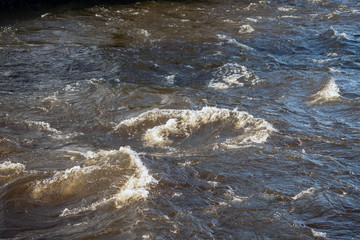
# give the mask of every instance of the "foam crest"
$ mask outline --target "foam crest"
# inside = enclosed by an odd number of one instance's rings
[[[77,213],[88,210],[94,210],[99,206],[113,201],[117,207],[121,207],[129,201],[147,197],[149,192],[147,188],[149,184],[157,181],[149,174],[148,169],[144,166],[138,154],[128,147],[122,147],[118,150],[81,153],[73,153],[77,155],[82,155],[85,159],[82,166],[75,166],[69,169],[55,172],[52,177],[43,180],[39,180],[34,183],[31,192],[31,196],[35,199],[47,202],[62,202],[72,198],[91,196],[102,196],[89,205],[71,209],[67,208],[62,212],[60,216],[64,216]]]
[[[121,147],[119,151],[121,151],[129,155],[132,161],[132,164],[136,167],[137,171],[130,178],[120,191],[114,196],[117,201],[118,205],[124,203],[130,199],[134,199],[145,198],[147,197],[149,192],[146,188],[150,183],[156,183],[157,181],[150,175],[148,170],[143,164],[139,156],[136,152],[132,150],[128,147]]]
[[[347,34],[344,32],[340,32],[335,29],[336,28],[330,27],[329,29],[324,32],[320,33],[318,36],[323,40],[327,42],[328,45],[329,43],[331,47],[332,46],[335,44],[340,43],[344,43],[344,41],[356,41],[356,39],[351,35]],[[328,40],[331,39],[331,41]]]
[[[341,39],[352,40],[353,40],[353,38],[347,34],[343,32],[344,33],[341,33],[336,30],[335,30],[332,26],[330,30],[334,36],[335,37],[341,40]]]
[[[25,165],[24,165],[20,163],[13,163],[10,161],[6,161],[0,164],[0,170],[1,172],[8,171],[16,172],[17,173],[25,171]]]
[[[244,33],[250,33],[256,31],[249,25],[242,25],[241,27],[240,25],[239,33],[243,34]]]
[[[334,79],[330,79],[322,89],[313,95],[312,96],[312,100],[308,102],[310,103],[308,104],[322,104],[326,102],[337,100],[341,97],[340,92],[340,90]]]
[[[214,139],[213,144],[219,143],[223,146],[231,145],[234,148],[244,144],[259,143],[265,142],[271,132],[275,130],[269,123],[262,119],[253,117],[253,116],[243,111],[234,110],[212,107],[205,107],[200,110],[182,110],[154,109],[147,112],[143,113],[136,117],[122,121],[115,129],[115,132],[120,133],[126,132],[133,137],[137,137],[137,133],[141,134],[140,138],[144,141],[145,145],[151,147],[166,147],[172,144],[180,142],[194,136],[204,134],[204,128],[208,127],[212,127],[214,132],[219,133],[216,135],[212,135],[208,137],[204,137],[204,141]]]
[[[307,196],[313,195],[315,193],[316,189],[313,187],[310,188],[302,191],[293,197],[291,198],[294,200],[302,199],[303,198]]]
[[[38,129],[42,131],[54,133],[59,133],[59,131],[54,128],[51,127],[49,123],[44,122],[40,121],[34,121],[24,120],[24,122],[29,128],[33,128]]]
[[[255,10],[261,8],[263,8],[270,2],[266,1],[260,1],[257,3],[250,3],[247,7],[243,8],[244,11],[248,11]]]
[[[112,198],[104,198],[104,199],[97,201],[93,203],[89,206],[86,206],[72,209],[66,208],[65,208],[59,216],[59,217],[63,217],[71,215],[75,215],[82,212],[89,211],[95,211],[96,209],[96,208],[109,202],[112,201]]]
[[[278,10],[282,12],[291,12],[297,10],[295,8],[287,6],[280,6],[282,7],[278,7]]]
[[[316,231],[313,229],[311,229],[311,233],[312,233],[314,237],[322,239],[326,239],[327,234],[323,232]]]
[[[249,197],[243,197],[236,195],[233,189],[229,186],[229,188],[226,192],[225,195],[226,199],[227,199],[234,203],[241,203],[245,202],[248,198]]]
[[[218,68],[215,73],[215,77],[210,81],[209,86],[209,87],[221,90],[222,89],[226,89],[236,87],[242,87],[246,84],[254,85],[255,84],[259,81],[259,79],[253,72],[249,70],[244,66],[238,64],[232,63],[228,63]]]
[[[6,161],[0,164],[0,184],[6,183],[8,180],[13,178],[25,172],[26,170],[24,165],[20,163],[14,163],[10,161]]]
[[[217,36],[219,39],[227,42],[241,48],[245,50],[252,51],[256,50],[255,49],[239,42],[237,40],[226,35],[224,35],[218,34]]]

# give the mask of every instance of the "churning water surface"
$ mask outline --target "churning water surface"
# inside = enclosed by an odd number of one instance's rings
[[[207,1],[152,1],[115,5],[100,5],[64,10],[55,9],[41,12],[37,16],[16,21],[4,20],[0,30],[0,237],[21,239],[360,239],[360,3],[356,0],[271,0],[267,1],[243,0]]]

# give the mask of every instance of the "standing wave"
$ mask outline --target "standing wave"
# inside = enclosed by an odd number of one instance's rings
[[[83,153],[74,151],[67,151],[66,156],[71,155],[73,159],[82,159],[82,165],[59,171],[27,171],[25,165],[19,163],[5,162],[0,165],[0,173],[10,175],[2,180],[12,179],[12,187],[24,189],[15,193],[4,194],[3,202],[11,202],[15,199],[28,199],[29,204],[27,207],[33,206],[33,208],[47,206],[63,206],[63,211],[57,214],[60,216],[66,216],[89,210],[95,210],[98,206],[109,203],[118,208],[137,200],[144,199],[148,196],[150,184],[156,182],[142,162],[140,156],[129,147],[120,147],[120,150],[115,150]],[[21,173],[21,178],[17,181],[16,177]],[[21,186],[16,187],[17,182],[21,183]]]
[[[138,116],[120,122],[115,128],[115,133],[122,135],[127,135],[134,138],[140,138],[146,146],[151,147],[161,147],[160,148],[177,145],[184,148],[202,144],[214,147],[220,146],[233,148],[255,143],[264,143],[274,129],[271,124],[263,119],[254,117],[246,112],[213,107],[205,107],[199,110],[154,109],[143,113]]]

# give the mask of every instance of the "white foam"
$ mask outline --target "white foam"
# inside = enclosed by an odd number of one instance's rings
[[[250,33],[256,31],[249,25],[242,25],[241,27],[240,25],[239,32],[239,33],[243,34],[246,33]]]
[[[229,85],[225,83],[221,82],[210,81],[209,85],[208,86],[212,88],[220,90],[224,90],[229,88]]]
[[[309,101],[310,104],[320,104],[331,101],[337,100],[341,97],[340,92],[340,90],[334,79],[330,79],[322,89],[313,95],[312,96],[313,100]]]
[[[43,99],[43,102],[48,102],[52,103],[58,100],[57,98],[58,92],[55,92],[54,94]]]
[[[341,73],[341,71],[337,69],[331,68],[329,68],[329,71],[335,73]]]
[[[351,37],[345,33],[340,33],[333,28],[331,28],[334,32],[334,36],[340,39],[352,40],[350,39],[353,37]]]
[[[228,63],[218,68],[215,73],[215,78],[213,78],[210,82],[208,86],[216,89],[221,90],[236,87],[242,87],[247,83],[251,85],[254,85],[259,82],[259,78],[251,71],[249,70],[244,66],[237,64],[232,63]]]
[[[15,171],[17,173],[25,171],[25,165],[24,165],[20,163],[13,163],[10,161],[6,161],[0,164],[0,170],[5,171],[12,170],[10,171]]]
[[[311,230],[311,231],[314,237],[318,238],[322,238],[326,239],[326,233],[316,231],[312,229]]]
[[[51,137],[55,139],[68,139],[81,135],[83,135],[83,133],[72,132],[70,133],[63,133],[63,132],[52,127],[51,126],[50,124],[46,122],[40,121],[22,120],[24,121],[14,122],[16,124],[23,125],[25,124],[29,129],[33,130],[37,130],[42,132],[51,133]],[[46,111],[48,109],[42,109],[42,110]]]
[[[287,6],[281,6],[283,7],[279,7],[278,10],[284,12],[291,12],[297,10],[295,8]]]
[[[173,118],[171,118],[163,125],[157,126],[151,129],[147,130],[143,138],[148,144],[148,146],[152,146],[153,147],[157,145],[160,146],[168,145],[172,143],[172,141],[168,139],[170,133],[179,134],[181,134],[181,129],[177,128],[177,119]]]
[[[300,19],[301,17],[300,16],[288,15],[284,15],[280,17],[283,18],[287,18]]]
[[[246,112],[213,107],[205,107],[200,110],[184,110],[154,109],[141,114],[139,116],[129,119],[123,121],[116,126],[115,131],[127,130],[130,128],[138,128],[132,131],[140,131],[144,132],[142,138],[146,145],[150,147],[165,147],[174,143],[169,137],[174,137],[178,139],[186,139],[200,128],[212,123],[219,122],[219,125],[224,124],[228,125],[228,128],[232,128],[237,131],[242,133],[237,136],[227,139],[222,144],[226,145],[230,144],[234,146],[238,146],[245,143],[263,143],[269,136],[270,132],[275,130],[269,123],[262,119],[256,118]]]
[[[307,196],[309,196],[315,193],[316,189],[313,187],[310,188],[302,191],[293,197],[292,198],[293,200],[297,200],[303,198]]]
[[[246,197],[241,197],[235,194],[234,190],[231,188],[230,188],[226,191],[225,196],[232,202],[242,203],[245,202],[248,198]]]
[[[258,19],[252,18],[246,18],[247,21],[254,22],[254,23],[258,22]],[[258,18],[259,18],[259,17],[258,16]],[[260,16],[260,18],[261,18],[261,17]]]
[[[257,3],[251,3],[246,7],[242,9],[246,11],[255,10],[259,8],[263,7],[268,4],[269,4],[269,1],[260,1]]]
[[[167,83],[173,85],[175,83],[175,79],[176,75],[174,74],[170,75],[165,77],[167,81]]]
[[[84,135],[84,133],[73,132],[71,133],[64,134],[66,133],[64,133],[53,136],[51,136],[55,139],[56,139],[60,140],[73,138],[79,136]],[[61,133],[60,130],[59,133]]]
[[[326,56],[331,57],[338,57],[338,54],[333,52],[331,53],[326,54]]]
[[[256,3],[251,3],[246,7],[243,9],[246,11],[251,11],[249,10],[254,9],[258,6],[257,5]]]
[[[240,43],[235,39],[225,35],[218,34],[217,37],[221,40],[227,41],[229,43],[246,50],[253,51],[255,50],[253,48],[241,43]]]
[[[225,19],[221,22],[228,23],[232,23],[232,24],[236,22],[230,19]]]
[[[51,13],[46,13],[44,14],[43,15],[42,13],[41,18],[43,18],[47,16],[51,15]]]
[[[66,85],[65,88],[63,88],[64,91],[69,92],[73,92],[78,91],[78,88],[76,86],[72,85],[68,84],[70,85]]]
[[[334,38],[338,40],[342,40],[346,39],[344,40],[356,41],[356,40],[353,36],[348,34],[344,32],[340,32],[335,29],[336,28],[330,27],[331,28],[324,33],[322,34],[329,34],[333,35],[329,37]]]
[[[28,125],[31,128],[36,128],[42,131],[54,133],[59,133],[59,131],[54,128],[51,127],[50,124],[42,121],[34,121],[24,120],[24,123]]]
[[[96,209],[96,208],[109,202],[112,201],[112,198],[104,198],[104,199],[97,201],[93,203],[89,206],[87,206],[71,209],[65,208],[59,216],[60,217],[61,217],[78,214],[78,213],[86,211],[95,211]]]
[[[139,31],[138,31],[140,35],[145,36],[143,37],[147,38],[151,35],[150,34],[147,30],[143,29],[139,29]]]

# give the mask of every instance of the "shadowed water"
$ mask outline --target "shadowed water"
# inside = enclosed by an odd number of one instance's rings
[[[0,238],[34,239],[360,239],[360,173],[359,160],[360,138],[360,4],[354,0],[246,1],[227,0],[223,1],[204,1],[145,1],[136,3],[98,5],[65,9],[61,7],[34,12],[35,17],[14,16],[2,21],[0,32]]]

